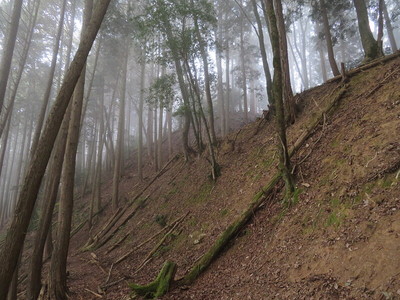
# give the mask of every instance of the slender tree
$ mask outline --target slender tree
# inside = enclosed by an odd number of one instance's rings
[[[51,260],[49,287],[49,296],[58,299],[67,299],[67,260],[70,236],[73,209],[74,191],[74,182],[76,162],[76,156],[78,145],[82,110],[84,98],[84,91],[86,66],[84,66],[74,90],[71,106],[71,116],[68,127],[68,134],[65,149],[64,161],[62,169],[59,206],[57,234]],[[93,8],[93,0],[86,0],[85,3],[81,39],[83,39],[83,33],[89,24]]]
[[[112,202],[112,207],[114,211],[118,208],[119,200],[119,183],[121,174],[121,170],[123,158],[122,156],[125,122],[125,106],[126,88],[127,74],[129,51],[129,45],[127,42],[123,50],[125,51],[124,56],[121,67],[122,67],[122,72],[121,77],[122,81],[120,93],[118,124],[118,128],[117,145],[116,151],[114,168],[113,177]]]
[[[287,116],[286,116],[289,123],[293,123],[295,120],[295,113],[293,93],[291,85],[290,72],[290,68],[288,54],[288,50],[286,32],[286,28],[283,14],[283,10],[281,0],[274,0],[275,14],[276,24],[278,32],[279,43],[280,57],[282,70],[283,86],[283,95],[284,103],[286,107]]]
[[[385,23],[389,39],[390,44],[393,52],[397,51],[397,44],[394,36],[392,23],[387,9],[386,1],[383,0],[382,3],[383,13],[385,21]]]
[[[17,35],[21,14],[23,0],[15,0],[14,3],[12,15],[11,20],[9,27],[9,31],[6,43],[5,44],[3,55],[1,63],[0,74],[0,115],[3,108],[5,95],[11,66],[14,49],[16,41]]]
[[[283,79],[282,72],[283,74],[280,55],[281,54],[280,45],[281,46],[275,13],[273,0],[265,0],[270,30],[270,38],[272,47],[273,55],[274,76],[273,79],[273,94],[272,94],[276,108],[276,124],[278,141],[278,145],[280,156],[280,161],[279,166],[282,173],[282,176],[285,182],[286,194],[286,198],[289,199],[294,191],[294,185],[291,173],[291,165],[290,158],[288,153],[286,135],[285,116],[283,102],[283,88],[286,83]]]
[[[332,36],[330,31],[330,27],[327,9],[326,5],[325,0],[320,0],[320,6],[322,18],[322,22],[324,31],[324,35],[326,43],[328,53],[328,57],[332,72],[334,76],[340,75],[339,69],[338,69],[334,54],[333,47]]]
[[[43,125],[47,108],[50,100],[51,90],[53,85],[54,77],[56,69],[57,59],[60,47],[60,43],[61,37],[63,31],[65,15],[67,0],[63,0],[61,9],[59,22],[53,49],[51,64],[48,77],[47,82],[46,88],[37,122],[35,132],[32,143],[31,152],[31,157],[33,156],[37,146],[39,140]]]

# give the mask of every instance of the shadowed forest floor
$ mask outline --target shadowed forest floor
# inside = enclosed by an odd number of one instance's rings
[[[346,92],[331,117],[327,117],[294,157],[297,188],[294,205],[288,209],[282,204],[280,190],[276,191],[272,200],[266,202],[247,225],[212,265],[192,286],[173,288],[163,299],[400,299],[400,262],[398,258],[400,244],[400,57],[389,62],[362,72],[351,78]],[[128,283],[148,283],[153,280],[166,260],[175,261],[179,267],[175,279],[181,278],[211,245],[219,235],[249,204],[253,196],[276,174],[278,156],[273,123],[258,120],[229,135],[218,148],[217,159],[221,167],[221,177],[213,184],[209,178],[209,164],[204,157],[195,158],[186,164],[181,156],[177,156],[147,190],[130,205],[120,204],[125,211],[120,220],[127,216],[137,206],[137,212],[103,246],[95,250],[82,252],[89,235],[87,225],[72,238],[68,268],[71,299],[129,299],[130,290]],[[331,82],[304,92],[298,97],[304,104],[304,109],[294,125],[288,128],[288,139],[291,146],[306,129],[308,125],[329,102],[339,83]],[[138,183],[133,163],[126,168],[121,184],[122,193],[127,201],[133,200],[156,174],[147,165],[145,181]],[[137,271],[145,258],[166,233],[168,229],[144,245],[137,247],[169,223],[188,214],[170,233],[143,268]],[[88,196],[77,200],[74,222],[76,227],[85,217]],[[113,213],[108,205],[105,210],[97,219],[91,234],[97,234]],[[109,202],[111,197],[111,181],[103,184],[103,203]],[[122,255],[134,250],[122,263],[115,264]],[[111,251],[111,246],[126,236],[119,246]]]

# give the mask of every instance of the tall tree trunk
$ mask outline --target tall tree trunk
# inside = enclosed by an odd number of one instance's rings
[[[174,41],[172,33],[171,25],[167,22],[165,24],[168,42],[172,51],[173,58],[175,67],[177,74],[178,81],[182,96],[184,104],[184,124],[182,132],[183,152],[184,152],[185,160],[188,161],[190,152],[191,152],[189,144],[189,140],[190,120],[191,119],[190,114],[190,105],[188,93],[184,78],[182,67],[178,55],[178,50],[176,49],[176,45],[174,45]]]
[[[210,78],[208,66],[208,58],[207,45],[200,33],[197,17],[194,18],[196,36],[199,42],[201,55],[203,64],[204,78],[206,98],[208,110],[208,124],[212,142],[213,146],[217,144],[217,140],[215,131],[214,118],[214,111],[213,107],[211,91],[210,82]]]
[[[13,109],[18,89],[23,73],[25,65],[31,44],[34,30],[36,23],[40,2],[38,0],[33,8],[34,12],[30,16],[28,28],[29,28],[24,41],[24,45],[19,63],[18,70],[15,80],[15,84],[8,104],[7,110],[2,119],[0,117],[0,136],[1,138],[6,123],[8,118],[10,114]],[[0,116],[2,115],[0,112]]]
[[[163,132],[163,103],[160,102],[159,107],[159,122],[158,120],[159,125],[158,132],[158,146],[157,148],[158,152],[157,154],[158,158],[157,160],[159,168],[161,168],[162,164],[162,154]]]
[[[207,138],[210,157],[211,171],[211,178],[215,181],[219,175],[220,169],[220,167],[217,162],[216,159],[214,148],[212,141],[211,135],[207,122],[202,106],[201,101],[200,91],[198,87],[199,86],[196,80],[192,74],[191,69],[188,62],[186,60],[186,72],[188,76],[190,82],[193,88],[193,90],[196,95],[197,102],[199,110],[200,116],[202,118],[204,125],[206,133]]]
[[[99,0],[94,11],[93,17],[85,33],[69,69],[63,81],[63,83],[48,117],[35,153],[25,176],[24,182],[18,200],[14,215],[9,228],[2,248],[0,252],[0,264],[2,267],[0,270],[0,300],[4,300],[7,294],[12,275],[16,267],[18,259],[22,249],[27,230],[40,186],[50,155],[52,149],[64,115],[71,98],[74,88],[78,80],[103,19],[108,7],[110,0]]]
[[[337,65],[334,54],[333,48],[332,37],[330,31],[330,27],[328,15],[326,5],[324,0],[320,0],[320,5],[322,17],[322,21],[324,31],[324,35],[326,43],[328,55],[329,62],[332,70],[333,76],[337,76],[340,75],[340,72],[337,66]]]
[[[57,34],[56,33],[55,43],[53,47],[52,59],[49,73],[47,81],[45,93],[43,98],[42,105],[37,121],[35,132],[33,139],[31,150],[31,159],[36,151],[37,146],[41,133],[45,117],[49,102],[55,73],[58,54],[60,46],[60,41],[63,29],[64,23],[65,13],[67,2],[67,0],[63,0],[58,27]]]
[[[154,105],[154,125],[153,123],[154,129],[154,165],[156,173],[158,171],[160,167],[158,161],[158,117],[157,113],[158,111],[158,107],[156,102]]]
[[[246,69],[245,58],[244,39],[244,35],[243,22],[244,16],[241,16],[240,19],[240,60],[241,66],[240,64],[242,81],[243,102],[244,119],[246,124],[248,121],[248,107],[247,80]]]
[[[327,73],[325,61],[325,58],[323,50],[323,45],[322,47],[321,43],[318,43],[317,47],[318,49],[320,61],[321,71],[322,76],[323,80],[323,82],[326,82],[328,78],[327,77]]]
[[[222,13],[221,3],[218,8],[218,24],[214,28],[216,40],[215,55],[217,71],[217,99],[219,107],[220,128],[222,137],[225,137],[226,133],[226,124],[225,117],[226,119],[225,110],[225,102],[223,86],[222,53],[222,44],[223,40],[221,24],[220,24],[223,18]]]
[[[141,67],[140,90],[138,114],[138,155],[137,159],[138,165],[138,176],[141,181],[143,178],[143,116],[144,98],[145,76],[146,64],[144,55],[142,52],[141,57],[141,63],[140,61]]]
[[[115,158],[114,170],[113,177],[112,200],[112,207],[115,212],[118,208],[119,200],[119,184],[121,173],[121,169],[123,157],[122,156],[124,135],[125,121],[125,101],[126,91],[127,71],[129,51],[129,47],[127,43],[125,47],[124,59],[122,63],[122,73],[121,77],[122,81],[120,95],[119,120],[118,125],[117,146]]]
[[[383,16],[384,14],[385,23],[389,39],[390,44],[393,52],[397,51],[398,48],[397,47],[396,41],[393,32],[393,28],[392,26],[390,17],[387,9],[386,2],[387,1],[383,1]]]
[[[101,187],[102,169],[102,165],[103,151],[105,135],[104,122],[104,78],[101,85],[99,98],[100,102],[99,107],[100,107],[99,134],[99,141],[97,157],[96,178],[96,182],[94,194],[95,194],[95,202],[96,214],[101,210]]]
[[[273,92],[274,102],[276,105],[276,123],[278,139],[279,140],[278,145],[280,156],[280,162],[279,166],[282,173],[282,176],[285,182],[286,194],[287,199],[291,196],[294,190],[294,186],[291,171],[291,165],[287,147],[286,132],[282,90],[286,82],[283,81],[281,61],[280,56],[281,52],[279,48],[281,44],[280,42],[279,33],[277,26],[277,21],[274,10],[273,0],[265,0],[266,7],[270,29],[270,37],[273,53],[274,76],[273,83]]]
[[[5,130],[5,134],[3,137],[3,142],[0,151],[0,179],[1,177],[2,172],[4,165],[4,160],[7,148],[8,140],[8,138],[10,130],[11,118],[12,116],[10,115],[7,122]]]
[[[17,34],[18,30],[21,13],[23,0],[15,0],[14,3],[13,9],[7,40],[4,47],[3,54],[0,71],[0,115],[3,108],[5,95],[9,76],[15,44],[17,38]]]
[[[383,4],[384,0],[379,0],[378,3],[378,27],[377,42],[380,48],[380,50],[383,54],[383,40],[382,42],[383,34],[383,22],[384,24],[383,17]]]
[[[173,152],[172,141],[172,110],[173,104],[172,101],[169,105],[167,112],[168,133],[168,148],[169,158],[172,157]]]
[[[266,80],[266,88],[269,104],[270,102],[270,109],[274,111],[274,105],[272,102],[272,79],[267,58],[263,29],[260,16],[258,12],[258,8],[257,5],[256,0],[252,0],[252,4],[258,30],[257,35],[259,43],[262,60],[264,73]]]
[[[225,45],[226,47],[226,58],[225,67],[226,87],[226,106],[225,119],[226,123],[225,126],[226,130],[226,134],[228,134],[230,130],[230,108],[231,94],[230,73],[230,52],[228,38]]]
[[[281,61],[283,84],[283,95],[284,103],[286,107],[287,115],[287,119],[289,123],[293,123],[295,120],[295,116],[294,101],[290,77],[290,72],[288,54],[288,49],[286,35],[286,29],[285,25],[281,0],[274,0],[275,10],[275,16],[277,24],[278,33],[279,41],[279,48],[281,52],[280,57]]]
[[[52,154],[49,171],[49,179],[45,188],[43,205],[40,216],[38,228],[35,236],[28,276],[27,299],[30,300],[37,300],[41,287],[41,275],[43,254],[48,235],[50,230],[53,213],[57,197],[63,164],[66,145],[68,132],[68,127],[71,114],[71,105],[70,105],[64,117],[62,125],[59,134],[58,134],[56,146]]]
[[[354,5],[356,9],[358,25],[362,44],[364,51],[364,62],[370,61],[383,55],[378,43],[374,38],[370,28],[369,23],[368,13],[366,5],[365,0],[353,0]]]
[[[57,234],[52,255],[50,269],[49,292],[50,297],[57,299],[67,299],[67,259],[69,247],[72,220],[74,196],[74,183],[76,164],[76,156],[78,147],[82,110],[84,98],[86,67],[84,66],[81,73],[73,94],[73,101],[71,104],[71,117],[69,121],[67,139],[61,177],[60,196],[58,218]],[[83,33],[89,24],[93,8],[93,0],[86,0],[85,3],[81,39],[83,39]]]

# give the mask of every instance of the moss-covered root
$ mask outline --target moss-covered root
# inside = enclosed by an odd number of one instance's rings
[[[176,271],[177,267],[176,263],[170,261],[166,261],[163,266],[156,279],[148,285],[144,285],[130,284],[130,287],[137,295],[142,296],[147,299],[156,299],[162,296],[168,292],[171,282],[174,278]]]

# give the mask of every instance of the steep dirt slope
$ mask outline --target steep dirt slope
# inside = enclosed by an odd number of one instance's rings
[[[327,117],[294,157],[298,190],[295,204],[289,208],[282,204],[279,191],[255,214],[253,219],[203,275],[190,287],[174,289],[162,299],[395,299],[400,297],[399,261],[400,239],[400,177],[400,58],[363,72],[351,78],[346,92],[332,116]],[[133,171],[125,176],[122,183],[128,201],[137,198],[132,205],[124,207],[123,219],[137,207],[136,213],[101,248],[80,252],[89,235],[86,226],[73,238],[69,263],[71,295],[73,299],[95,299],[101,296],[105,299],[126,299],[130,291],[127,282],[148,283],[156,276],[164,261],[171,260],[178,264],[177,278],[182,277],[224,230],[248,205],[252,198],[277,172],[277,156],[273,124],[260,121],[246,126],[223,141],[218,151],[218,160],[222,168],[222,175],[214,185],[208,178],[209,165],[203,156],[185,164],[180,156],[171,161],[164,171],[140,197],[136,197],[154,175],[149,174],[146,182],[137,184]],[[300,97],[306,107],[295,124],[287,130],[291,146],[325,106],[329,104],[339,84],[332,82],[305,92]],[[188,214],[163,242],[143,268],[137,271],[148,254],[161,240],[167,230],[144,245],[137,247],[168,223]],[[96,234],[113,214],[108,207],[91,233]],[[132,254],[116,265],[117,259],[133,249]],[[111,246],[126,236],[119,246],[111,251]],[[104,201],[109,200],[109,191],[105,186]]]

